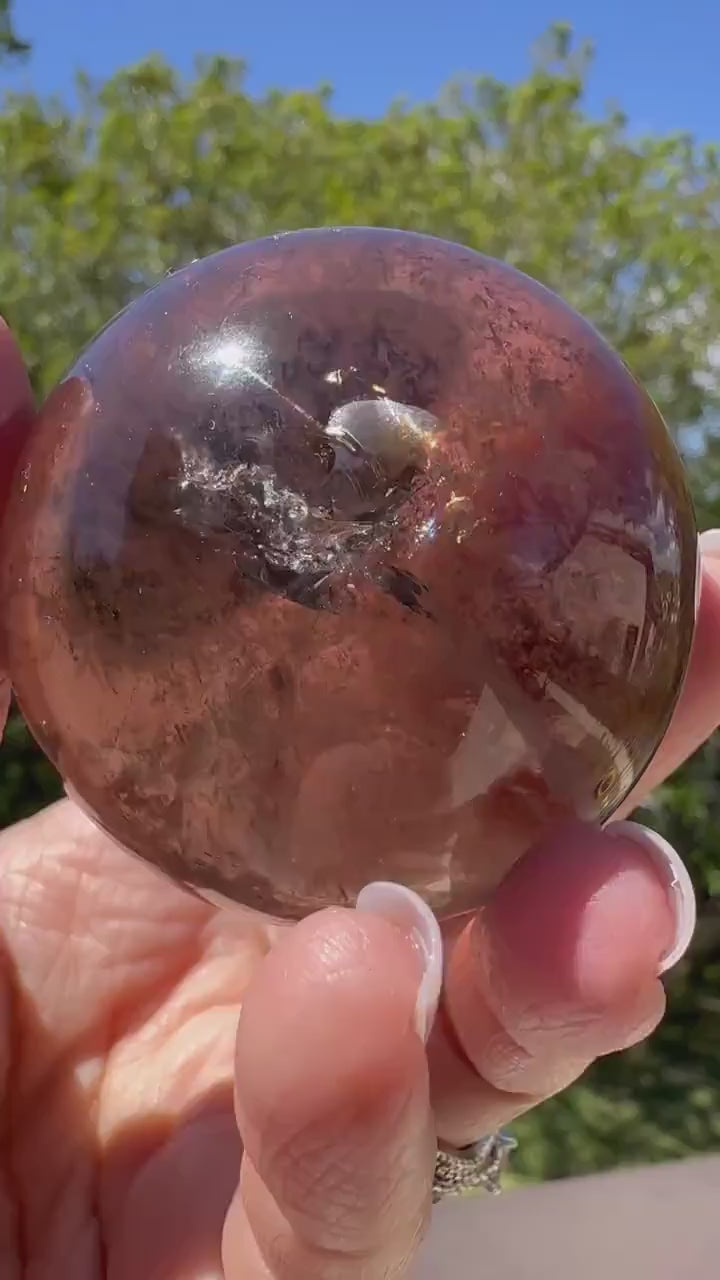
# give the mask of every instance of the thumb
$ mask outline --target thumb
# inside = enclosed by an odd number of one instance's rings
[[[394,886],[375,886],[361,894],[357,909],[321,911],[289,931],[265,960],[244,1000],[237,1045],[236,1110],[245,1150],[241,1179],[226,1222],[223,1251],[226,1280],[318,1280],[401,1275],[421,1236],[429,1206],[435,1147],[423,1035],[439,991],[441,971],[439,930],[431,915],[415,895]]]

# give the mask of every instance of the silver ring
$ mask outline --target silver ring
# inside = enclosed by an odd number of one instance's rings
[[[510,1154],[516,1147],[516,1141],[505,1133],[498,1132],[484,1137],[462,1149],[440,1148],[437,1153],[433,1180],[432,1197],[434,1203],[451,1196],[455,1196],[474,1189],[482,1189],[492,1194],[498,1194],[501,1190],[501,1180]]]

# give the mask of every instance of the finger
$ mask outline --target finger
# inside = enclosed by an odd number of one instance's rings
[[[34,414],[33,396],[25,367],[17,344],[5,322],[0,318],[0,529],[11,490],[13,477],[20,455],[28,437]],[[0,732],[4,726],[10,699],[10,685],[4,673],[0,672]],[[2,659],[2,646],[0,643],[0,666],[4,666]]]
[[[416,1019],[422,965],[401,930],[387,920],[357,911],[329,910],[309,918],[283,937],[263,964],[244,1001],[237,1044],[237,1117],[245,1149],[241,1182],[225,1225],[224,1258],[227,1280],[300,1280],[364,1276],[364,1280],[400,1275],[422,1231],[429,1204],[435,1142],[428,1097],[427,1062]]]
[[[687,676],[682,693],[667,733],[657,754],[633,791],[619,811],[619,816],[624,816],[640,803],[681,764],[711,736],[720,722],[720,531],[711,531],[701,537],[702,561],[700,592],[695,638]]]
[[[694,922],[692,890],[675,854],[661,866],[660,856],[669,857],[667,846],[632,823],[602,831],[577,825],[535,849],[513,869],[487,905],[453,942],[447,962],[443,1005],[429,1045],[433,1102],[441,1138],[458,1146],[496,1128],[576,1079],[596,1057],[631,1045],[650,1033],[662,1017],[666,1000],[658,974],[689,940]]]

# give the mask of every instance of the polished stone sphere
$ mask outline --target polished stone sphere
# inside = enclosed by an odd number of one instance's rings
[[[508,266],[439,239],[390,230],[342,229],[292,233],[242,245],[175,272],[104,328],[44,405],[17,477],[2,558],[5,641],[14,688],[31,729],[82,805],[119,843],[208,897],[234,900],[279,917],[296,917],[327,903],[350,903],[361,886],[377,877],[411,884],[443,915],[472,908],[537,837],[570,818],[605,821],[634,785],[665,731],[686,669],[694,622],[696,531],[683,471],[667,429],[647,395],[595,331],[552,293]]]

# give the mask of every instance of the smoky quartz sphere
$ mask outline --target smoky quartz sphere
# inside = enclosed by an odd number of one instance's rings
[[[7,655],[18,700],[34,734],[84,808],[122,845],[209,898],[231,899],[278,917],[296,917],[327,903],[349,903],[367,881],[390,878],[415,887],[441,915],[472,909],[533,842],[567,819],[605,820],[628,793],[663,736],[686,669],[695,613],[696,531],[683,471],[664,423],[647,395],[594,329],[543,287],[505,265],[435,238],[384,230],[342,229],[292,233],[233,248],[174,273],[121,314],[98,336],[44,406],[22,465],[6,527],[2,572]]]

